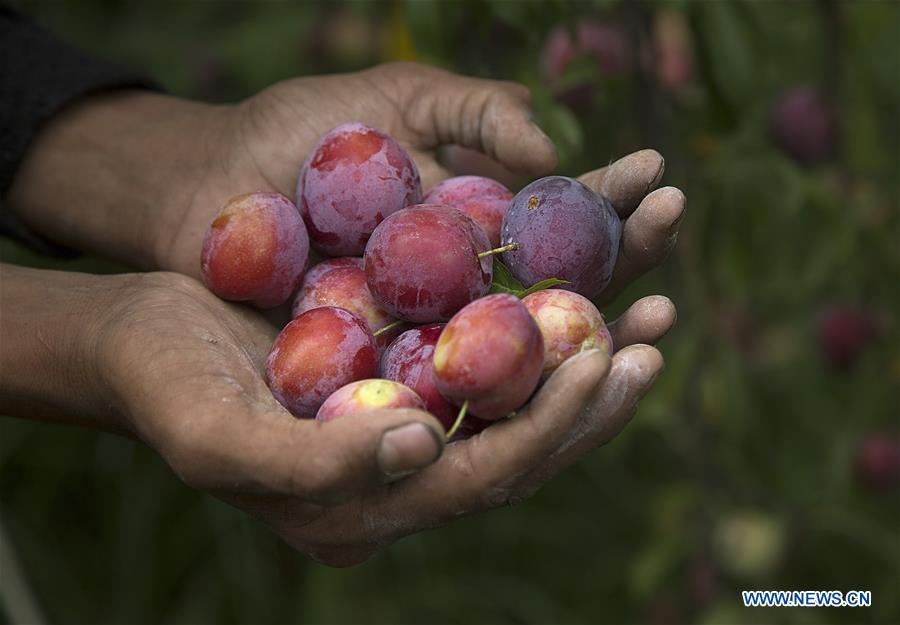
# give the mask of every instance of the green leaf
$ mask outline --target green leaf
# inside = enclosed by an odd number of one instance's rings
[[[510,293],[518,296],[518,293],[526,289],[512,274],[506,266],[496,258],[493,260],[493,280],[489,293],[493,294],[498,293]]]
[[[519,298],[523,298],[533,293],[564,284],[569,284],[569,281],[555,278],[549,278],[536,283],[519,294]]]
[[[493,279],[489,294],[507,293],[511,294],[521,299],[535,292],[563,284],[568,284],[568,281],[555,278],[551,278],[543,280],[527,288],[513,276],[511,272],[503,263],[494,258],[493,273]]]

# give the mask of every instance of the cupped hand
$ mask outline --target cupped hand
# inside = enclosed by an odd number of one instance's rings
[[[527,408],[510,420],[495,425],[473,438],[444,446],[441,426],[429,413],[413,410],[380,410],[323,423],[294,418],[275,401],[262,379],[264,361],[276,330],[256,311],[220,301],[195,280],[175,273],[137,274],[119,290],[98,348],[109,391],[128,428],[160,453],[187,485],[207,491],[255,516],[300,550],[333,566],[353,564],[404,535],[441,525],[458,516],[520,501],[577,458],[613,437],[625,424],[663,365],[658,351],[644,344],[657,341],[673,322],[674,311],[668,299],[653,296],[636,302],[611,328],[615,342],[622,347],[612,358],[596,350],[576,356],[557,371]]]

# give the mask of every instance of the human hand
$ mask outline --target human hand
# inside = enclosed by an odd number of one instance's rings
[[[297,79],[281,82],[229,110],[215,151],[223,157],[221,165],[212,168],[196,185],[196,193],[184,208],[175,233],[164,238],[172,243],[161,259],[163,267],[198,277],[197,250],[210,221],[228,198],[250,189],[277,191],[293,199],[300,165],[319,139],[332,128],[347,121],[359,121],[383,130],[402,143],[416,161],[426,190],[450,174],[438,164],[434,152],[441,144],[456,143],[481,150],[513,170],[535,176],[549,173],[556,164],[555,147],[531,119],[529,91],[519,84],[463,77],[419,64],[403,63],[379,66],[357,74]],[[675,242],[686,198],[672,186],[654,191],[664,172],[664,159],[654,150],[643,150],[582,176],[581,180],[610,199],[624,223],[621,250],[612,281],[598,301],[605,304],[627,284],[662,261]]]
[[[388,425],[415,421],[428,428],[436,425],[429,415],[412,411],[388,411],[321,425],[287,417],[260,380],[259,367],[275,333],[257,314],[219,301],[193,281],[166,287],[122,319],[109,344],[146,344],[151,339],[167,338],[156,357],[147,360],[136,347],[116,386],[123,412],[136,432],[161,452],[187,483],[210,491],[257,516],[300,549],[332,564],[350,564],[405,534],[438,525],[455,516],[526,496],[552,475],[619,431],[663,364],[658,351],[646,346],[627,347],[610,359],[600,354],[587,354],[563,368],[518,418],[497,425],[471,440],[451,445],[438,463],[401,482],[391,482],[377,444]],[[520,87],[459,77],[405,63],[350,76],[287,81],[234,108],[192,109],[193,124],[168,122],[193,136],[203,158],[178,153],[182,171],[173,177],[168,196],[149,220],[137,219],[136,236],[119,246],[120,256],[140,249],[146,263],[197,275],[200,240],[215,211],[232,195],[249,190],[276,190],[291,196],[299,164],[320,135],[340,122],[356,119],[382,128],[403,142],[417,160],[427,187],[445,175],[428,151],[450,141],[480,149],[514,169],[535,175],[548,172],[556,161],[551,144],[529,121],[527,99]],[[602,302],[663,259],[671,247],[684,206],[683,194],[672,188],[653,190],[662,175],[662,159],[653,151],[641,151],[582,177],[585,183],[608,196],[624,221],[621,251],[612,282],[601,297]],[[674,308],[665,297],[642,299],[611,326],[616,347],[655,342],[674,323]],[[434,438],[426,429],[416,444],[403,444],[400,456],[420,464],[433,460]],[[368,99],[372,77],[386,71],[396,81],[388,92]],[[301,102],[331,102],[318,115],[294,102]],[[33,164],[25,181],[42,170]],[[157,327],[149,336],[138,329]]]
[[[272,396],[262,378],[265,358],[276,330],[255,310],[221,301],[192,278],[172,273],[101,276],[36,270],[0,265],[3,309],[0,318],[0,410],[6,413],[89,425],[135,436],[156,450],[188,485],[208,492],[256,516],[301,551],[332,565],[353,564],[402,536],[448,522],[457,516],[519,501],[534,492],[543,482],[621,430],[663,365],[656,349],[633,343],[655,341],[671,326],[673,311],[666,298],[650,297],[639,301],[611,326],[614,342],[624,347],[612,358],[594,349],[563,364],[531,403],[516,416],[469,439],[444,446],[441,426],[432,415],[417,410],[380,410],[326,422],[295,419]]]
[[[165,273],[134,276],[104,327],[99,350],[118,412],[129,429],[159,452],[188,485],[209,492],[258,518],[299,550],[329,565],[352,565],[404,535],[441,525],[459,516],[522,500],[561,470],[620,431],[663,366],[657,350],[637,342],[655,342],[670,326],[674,312],[666,298],[650,297],[639,301],[611,326],[614,342],[624,347],[612,359],[597,350],[574,358],[553,375],[533,401],[514,418],[495,425],[473,438],[443,446],[440,424],[429,414],[413,410],[380,410],[323,423],[294,418],[273,399],[260,374],[274,331],[256,311],[220,301],[191,278]]]
[[[352,74],[286,80],[237,105],[212,106],[148,92],[116,92],[84,98],[52,118],[25,157],[9,194],[9,203],[32,228],[67,245],[111,256],[145,269],[166,269],[198,277],[201,239],[216,212],[233,196],[251,191],[277,191],[293,199],[300,166],[313,145],[329,130],[340,123],[358,120],[388,132],[402,143],[416,160],[426,190],[449,174],[435,161],[434,150],[442,144],[455,143],[481,150],[513,170],[533,176],[548,174],[556,164],[555,148],[530,118],[529,95],[524,87],[515,83],[467,78],[423,65],[399,62]],[[626,224],[620,262],[606,299],[631,279],[659,262],[673,242],[684,199],[675,189],[660,190],[635,209],[660,180],[663,168],[661,156],[645,149],[582,178],[597,190],[609,195]],[[66,197],[65,207],[59,207],[59,197]]]

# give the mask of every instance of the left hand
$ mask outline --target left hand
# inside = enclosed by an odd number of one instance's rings
[[[33,229],[72,247],[111,256],[145,269],[170,270],[199,278],[201,241],[212,218],[232,196],[252,191],[277,191],[294,200],[297,176],[305,157],[328,130],[346,121],[360,121],[391,134],[411,153],[420,171],[425,191],[449,174],[436,162],[434,150],[444,144],[459,144],[481,151],[514,171],[532,176],[547,175],[558,160],[552,143],[531,120],[528,89],[516,83],[469,78],[415,63],[394,63],[351,74],[285,80],[236,105],[213,106],[149,92],[116,92],[83,98],[54,117],[29,150],[10,191],[9,204]],[[642,150],[581,178],[609,198],[625,222],[618,267],[601,303],[662,260],[673,244],[685,203],[681,192],[670,187],[651,193],[663,175],[663,158],[653,150]]]

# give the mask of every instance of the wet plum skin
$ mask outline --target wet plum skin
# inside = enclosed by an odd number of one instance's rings
[[[423,202],[447,205],[462,211],[483,228],[488,237],[492,247],[500,247],[500,231],[504,215],[513,197],[513,193],[499,182],[485,177],[468,175],[450,178],[439,183],[428,192]]]
[[[400,383],[384,379],[364,379],[345,385],[330,395],[317,411],[316,420],[327,421],[345,416],[352,416],[376,409],[404,408],[425,409],[425,405],[422,399],[410,388]]]
[[[441,394],[457,405],[469,399],[469,412],[482,419],[491,420],[502,418],[521,407],[529,398],[539,383],[544,363],[544,344],[538,325],[518,298],[507,294],[497,294],[482,298],[471,303],[454,316],[444,329],[439,339],[433,355],[435,383]]]
[[[360,256],[373,229],[386,217],[396,211],[421,201],[422,195],[421,181],[415,163],[402,146],[385,133],[359,123],[348,123],[335,128],[325,135],[304,163],[297,183],[297,204],[309,232],[313,247],[330,256]]]
[[[617,259],[622,227],[621,222],[609,201],[575,179],[559,176],[549,176],[529,184],[515,196],[504,219],[501,234],[501,244],[519,243],[519,249],[502,253],[503,261],[517,279],[527,287],[547,278],[558,278],[570,282],[560,288],[574,291],[590,299],[596,298],[609,283]]]
[[[285,302],[296,289],[303,277],[308,260],[309,240],[306,229],[295,206],[285,197],[277,193],[251,193],[232,198],[218,214],[209,227],[203,240],[201,256],[201,273],[204,284],[220,298],[231,301],[247,301],[260,308],[270,308]]]
[[[295,416],[301,418],[313,418],[323,402],[338,389],[353,381],[377,377],[377,349],[375,341],[365,321],[357,315],[337,307],[327,306],[307,311],[289,323],[277,337],[266,362],[265,379],[276,399]]]
[[[493,261],[491,255],[479,259],[478,254],[491,248],[482,228],[460,211],[446,206],[425,204],[410,207],[393,214],[378,226],[367,244],[364,258],[367,284],[378,305],[396,318],[417,323],[433,323],[447,320],[468,303],[486,294],[491,284]]]
[[[295,297],[292,311],[295,318],[307,310],[326,305],[339,307],[354,313],[366,320],[370,330],[374,332],[392,323],[396,320],[376,304],[366,283],[363,259],[355,257],[345,257],[326,260],[314,266],[307,272]],[[403,331],[398,328],[383,333],[376,337],[376,341],[381,349],[385,347]]]

